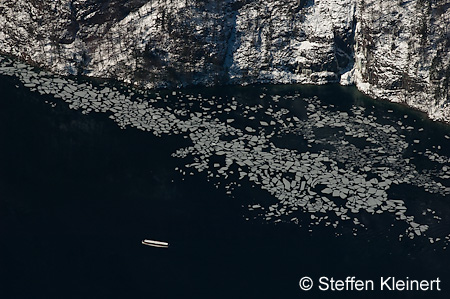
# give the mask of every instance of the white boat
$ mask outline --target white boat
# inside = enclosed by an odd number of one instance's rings
[[[152,247],[167,248],[169,247],[169,243],[160,241],[156,241],[152,240],[144,239],[142,242],[143,245],[152,246]]]

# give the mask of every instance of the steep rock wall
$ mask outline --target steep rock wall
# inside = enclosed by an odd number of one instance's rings
[[[222,1],[164,0],[67,0],[49,1],[1,0],[0,5],[0,25],[0,51],[40,65],[60,74],[78,74],[115,79],[149,88],[160,87],[178,87],[196,84],[209,85],[219,84],[280,83],[307,83],[320,84],[329,82],[354,83],[362,91],[374,97],[404,103],[426,112],[433,119],[450,121],[449,81],[450,73],[450,3],[446,0],[386,0],[226,0]]]
[[[359,2],[357,12],[358,23],[356,28],[355,61],[355,83],[360,90],[374,97],[407,104],[428,113],[431,118],[450,121],[449,90],[450,66],[450,3],[446,0],[386,1],[366,0]]]

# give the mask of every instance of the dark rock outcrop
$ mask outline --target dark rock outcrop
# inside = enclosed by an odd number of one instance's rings
[[[320,84],[330,82],[355,83],[360,90],[374,97],[404,103],[424,111],[433,119],[450,121],[449,79],[450,75],[450,4],[445,0],[390,0],[386,1],[364,0],[228,0],[222,1],[166,0],[68,0],[46,1],[4,0],[0,6],[0,23],[5,24],[0,30],[0,51],[40,65],[60,74],[77,74],[116,79],[148,88],[196,85],[267,83],[307,83]]]

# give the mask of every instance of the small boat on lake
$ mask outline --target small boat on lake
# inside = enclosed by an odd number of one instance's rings
[[[152,246],[152,247],[167,248],[169,247],[169,243],[160,241],[156,241],[152,240],[144,239],[142,242],[143,245]]]

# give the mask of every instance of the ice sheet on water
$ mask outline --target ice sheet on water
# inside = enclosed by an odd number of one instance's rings
[[[427,234],[429,226],[419,223],[415,216],[407,214],[406,201],[388,197],[388,191],[393,184],[407,184],[422,188],[427,192],[446,196],[450,194],[450,188],[434,179],[450,174],[449,158],[428,148],[422,155],[444,166],[433,172],[420,172],[403,154],[411,146],[400,132],[402,123],[393,121],[388,125],[377,122],[377,118],[360,107],[352,107],[351,112],[339,111],[332,105],[323,105],[317,97],[307,98],[292,96],[293,100],[305,102],[307,117],[298,118],[288,109],[274,105],[266,109],[260,105],[245,105],[232,98],[231,102],[211,100],[206,96],[184,94],[180,90],[164,97],[156,93],[152,96],[128,90],[124,93],[117,89],[105,86],[95,87],[90,84],[80,84],[70,79],[50,78],[48,73],[36,72],[24,65],[3,59],[0,65],[0,74],[15,75],[24,82],[26,87],[36,87],[46,93],[57,95],[73,109],[79,109],[86,114],[94,110],[111,113],[110,117],[122,128],[133,127],[159,135],[182,134],[189,138],[193,145],[176,151],[173,155],[180,158],[193,157],[197,162],[185,164],[186,169],[191,168],[228,182],[227,194],[234,194],[230,184],[239,185],[239,181],[247,180],[277,199],[278,203],[260,207],[264,219],[271,221],[291,221],[305,218],[300,213],[315,215],[311,219],[327,219],[334,216],[352,226],[365,226],[357,215],[362,211],[371,214],[391,213],[395,219],[409,224],[405,234],[411,238]],[[295,134],[316,145],[328,146],[305,152],[275,146],[272,141],[274,137],[289,134]],[[345,137],[366,138],[370,145],[361,150]],[[176,97],[177,107],[152,105],[170,97]],[[317,135],[320,130],[333,128],[343,130],[341,134],[327,136]],[[255,121],[249,126],[239,127],[239,118]],[[226,163],[207,163],[210,159],[221,156]],[[222,114],[226,115],[231,111],[238,114],[230,118],[217,116]],[[231,174],[235,167],[240,167],[239,178]],[[447,236],[439,236],[432,241],[439,239],[448,240]],[[367,176],[376,176],[379,180],[369,180]],[[136,94],[140,96],[140,103],[132,96]],[[313,221],[310,225],[318,225],[322,221]],[[282,96],[275,95],[276,103]],[[192,106],[193,101],[198,103],[197,108]],[[192,173],[179,168],[185,174]],[[257,122],[260,127],[252,127]],[[291,217],[294,212],[298,217]],[[335,221],[332,226],[338,227]]]

